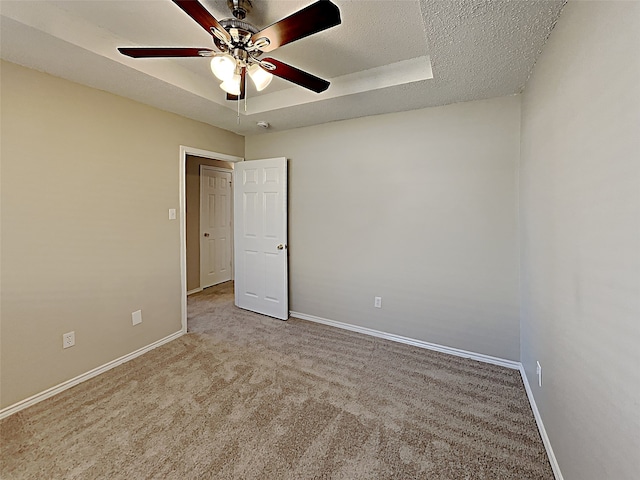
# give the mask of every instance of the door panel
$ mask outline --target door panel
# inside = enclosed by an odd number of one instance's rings
[[[287,235],[287,187],[286,158],[271,159],[240,162],[236,164],[234,188],[235,207],[234,212],[235,238],[235,300],[238,307],[282,319],[288,319],[288,274]]]
[[[200,174],[201,182],[200,235],[201,240],[200,257],[200,286],[203,288],[230,280],[231,276],[231,172],[219,170],[211,167],[201,166]]]

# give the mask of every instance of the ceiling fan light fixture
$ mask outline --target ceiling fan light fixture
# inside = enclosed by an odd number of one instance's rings
[[[264,90],[271,82],[273,78],[273,75],[263,69],[257,64],[253,64],[248,68],[248,72],[258,91]]]
[[[240,85],[241,81],[241,75],[237,74],[233,74],[231,78],[222,82],[220,88],[226,92],[232,95],[239,96],[241,93]]]
[[[297,68],[269,57],[259,61],[261,55],[293,42],[336,26],[342,23],[339,7],[330,0],[319,0],[260,30],[249,22],[242,20],[251,9],[251,0],[226,0],[235,18],[227,18],[219,22],[199,0],[172,0],[177,6],[209,34],[213,37],[213,42],[219,53],[209,48],[160,47],[143,47],[117,48],[121,54],[136,58],[211,57],[210,62],[211,71],[222,83],[221,88],[228,93],[227,100],[245,100],[246,74],[250,69],[250,75],[258,91],[262,91],[270,84],[273,75],[317,93],[325,91],[329,86],[329,82]],[[258,66],[250,68],[254,63]],[[211,4],[213,0],[206,0]]]
[[[212,72],[216,77],[224,82],[228,81],[234,76],[236,67],[236,61],[231,55],[227,54],[221,54],[213,57],[211,61],[211,68]]]

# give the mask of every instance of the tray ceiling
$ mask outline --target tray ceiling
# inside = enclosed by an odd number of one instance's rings
[[[1,0],[0,5],[0,52],[3,59],[122,96],[245,135],[265,131],[256,126],[257,121],[268,121],[272,130],[281,130],[351,118],[514,94],[522,90],[539,54],[561,11],[564,1],[424,0],[334,0],[343,15],[341,25],[277,49],[271,56],[331,81],[331,87],[323,94],[316,94],[277,78],[261,93],[249,88],[247,102],[228,102],[205,58],[165,59],[132,59],[119,54],[115,48],[122,46],[175,46],[212,47],[211,37],[169,0],[101,0],[45,1]],[[246,19],[258,27],[266,26],[314,2],[294,0],[279,1],[253,0],[254,8]],[[224,0],[201,0],[218,20],[231,16]]]

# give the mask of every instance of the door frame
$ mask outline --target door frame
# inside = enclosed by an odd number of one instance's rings
[[[229,232],[231,272],[231,280],[234,280],[234,257],[234,242],[233,219],[234,212],[233,185],[233,169],[230,169],[199,164],[199,180],[200,186],[199,205],[199,226],[200,270],[200,290],[207,287],[202,287],[202,258],[203,252],[202,239],[203,235],[202,228],[202,215],[204,198],[202,184],[203,175],[202,174],[204,169],[225,173],[229,173],[231,178],[230,181],[231,183],[229,189],[230,192],[229,205],[230,232]]]
[[[179,216],[180,242],[180,264],[181,286],[181,315],[182,333],[187,333],[187,302],[186,253],[186,163],[187,155],[191,155],[214,160],[218,160],[230,162],[239,162],[244,161],[244,157],[235,156],[188,146],[180,145],[179,150],[179,159],[178,163],[179,171]]]

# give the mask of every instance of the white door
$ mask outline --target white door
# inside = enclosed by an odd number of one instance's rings
[[[200,287],[204,288],[227,281],[232,279],[231,256],[232,241],[231,236],[231,172],[201,165],[200,174]]]
[[[234,172],[234,233],[235,303],[238,307],[285,320],[289,318],[288,295],[287,215],[287,174],[285,158],[236,162]]]

